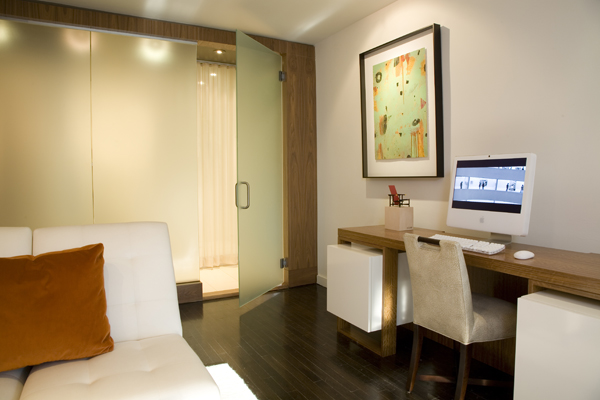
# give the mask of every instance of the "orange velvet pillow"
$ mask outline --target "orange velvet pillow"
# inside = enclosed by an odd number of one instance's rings
[[[106,314],[107,306],[105,294],[103,270],[104,266],[103,252],[104,248],[103,244],[95,244],[76,249],[47,253],[36,256],[23,256],[8,258],[0,258],[0,371],[4,371],[51,361],[68,360],[88,357],[112,351],[114,347],[114,342],[110,335],[110,326]]]

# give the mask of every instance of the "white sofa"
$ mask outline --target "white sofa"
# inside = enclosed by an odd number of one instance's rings
[[[113,351],[86,359],[51,362],[17,370],[0,372],[0,400],[67,400],[170,399],[220,399],[218,387],[201,361],[183,338],[174,275],[168,230],[166,224],[151,222],[129,223],[43,228],[32,231],[28,228],[0,228],[0,258],[28,254],[37,255],[48,252],[80,247],[90,244],[104,243],[104,275],[108,318],[115,345]]]

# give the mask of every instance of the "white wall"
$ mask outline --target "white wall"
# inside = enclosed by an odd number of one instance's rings
[[[458,155],[469,155],[532,152],[537,154],[536,180],[529,235],[514,241],[583,252],[600,252],[600,76],[600,3],[596,0],[512,0],[502,1],[480,0],[399,0],[393,4],[316,44],[317,82],[318,182],[318,231],[319,283],[326,284],[326,245],[337,243],[337,228],[383,224],[389,184],[395,184],[401,193],[406,193],[414,206],[415,226],[458,232],[445,226],[451,157]],[[445,55],[444,100],[446,177],[425,179],[362,179],[359,53],[433,23],[441,24]],[[465,232],[481,236],[479,232]]]

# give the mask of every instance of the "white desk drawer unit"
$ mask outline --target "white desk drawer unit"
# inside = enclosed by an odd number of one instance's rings
[[[518,299],[518,306],[515,375],[514,400],[542,399],[547,400],[593,400],[600,399],[600,382],[598,375],[600,368],[600,302],[594,300],[555,291],[548,290],[524,296]]]
[[[327,249],[327,310],[338,317],[367,332],[382,330],[382,307],[383,299],[382,282],[383,258],[381,250],[360,247],[353,245],[329,245]],[[406,253],[399,253],[398,266],[398,286],[397,325],[412,322],[413,316],[412,294]]]

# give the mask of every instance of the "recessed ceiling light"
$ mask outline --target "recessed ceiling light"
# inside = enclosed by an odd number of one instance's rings
[[[213,77],[218,75],[215,73],[210,73],[210,76],[214,76]]]
[[[226,52],[223,50],[217,49],[213,51],[216,53],[219,54],[223,54]]]

